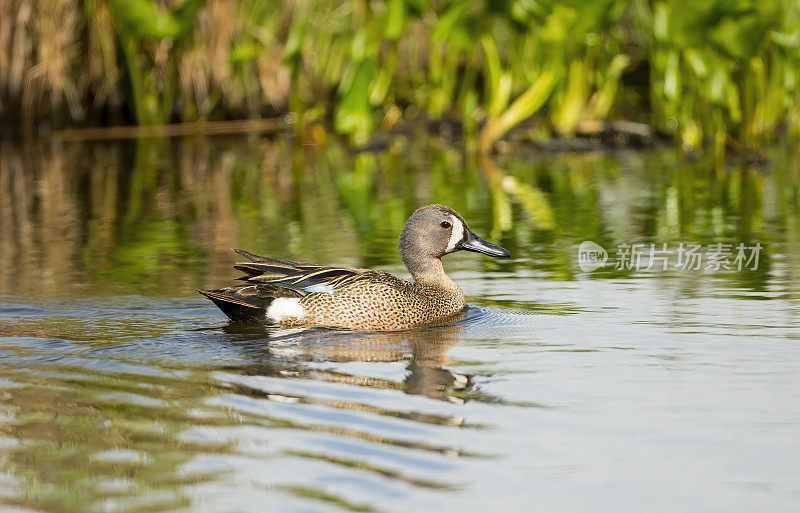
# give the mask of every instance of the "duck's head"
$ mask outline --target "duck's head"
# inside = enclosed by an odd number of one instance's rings
[[[406,223],[400,235],[399,244],[401,257],[406,266],[412,274],[427,261],[439,260],[444,255],[461,250],[473,251],[496,257],[510,257],[509,251],[502,247],[485,241],[470,230],[466,221],[461,215],[448,206],[436,204],[422,206],[412,214]]]

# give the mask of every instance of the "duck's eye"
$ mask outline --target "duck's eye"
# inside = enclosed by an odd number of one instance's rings
[[[451,223],[447,221],[442,221],[441,223],[441,227],[447,229],[451,227]]]

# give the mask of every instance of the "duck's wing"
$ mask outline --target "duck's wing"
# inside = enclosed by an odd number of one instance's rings
[[[247,274],[240,279],[249,283],[260,284],[290,290],[302,296],[313,293],[334,293],[341,287],[358,279],[365,278],[379,272],[374,270],[324,266],[281,260],[255,255],[246,251],[236,249],[236,252],[248,258],[252,262],[238,263],[233,267]]]
[[[214,290],[197,290],[210,299],[231,319],[237,321],[263,321],[267,310],[274,299],[281,297],[297,298],[316,293],[335,294],[340,288],[360,279],[369,279],[376,274],[386,274],[379,271],[360,269],[330,267],[275,259],[256,255],[236,248],[236,252],[248,258],[250,262],[237,263],[234,267],[247,275],[240,278],[245,284]]]

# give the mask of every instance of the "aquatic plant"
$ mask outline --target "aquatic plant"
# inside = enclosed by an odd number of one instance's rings
[[[787,126],[790,134],[797,135],[800,128],[798,113],[800,94],[800,3],[776,0],[695,2],[684,0],[654,2],[652,12],[645,8],[641,19],[650,38],[651,99],[653,107],[653,122],[663,129],[676,133],[685,146],[700,146],[705,138],[710,139],[719,152],[725,143],[742,144],[755,147],[773,140],[782,126]]]
[[[140,124],[283,115],[292,111],[299,126],[331,126],[360,146],[378,129],[393,128],[401,121],[422,118],[450,123],[476,149],[489,149],[511,130],[520,126],[523,139],[593,133],[603,120],[624,119],[645,122],[674,137],[687,149],[709,145],[717,150],[751,151],[784,136],[800,136],[800,7],[797,2],[738,0],[660,0],[476,1],[386,0],[331,2],[244,0],[10,0],[0,5],[0,36],[0,115],[5,123],[22,121],[28,125],[117,124],[126,118]]]

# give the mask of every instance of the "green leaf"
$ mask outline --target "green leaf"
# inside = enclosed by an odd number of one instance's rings
[[[386,11],[384,15],[383,30],[384,37],[391,41],[397,40],[402,34],[405,27],[405,20],[406,16],[405,11],[405,0],[389,0]]]
[[[149,39],[178,39],[186,35],[190,30],[197,12],[205,0],[187,0],[180,8],[173,11],[167,11],[160,9],[156,3],[151,0],[108,0],[110,6],[115,19],[121,30],[132,36]]]
[[[350,135],[354,143],[362,145],[366,142],[374,127],[374,118],[372,108],[369,101],[371,86],[376,74],[377,65],[372,61],[367,59],[355,64],[353,73],[343,89],[341,99],[336,108],[334,123],[336,130]]]

